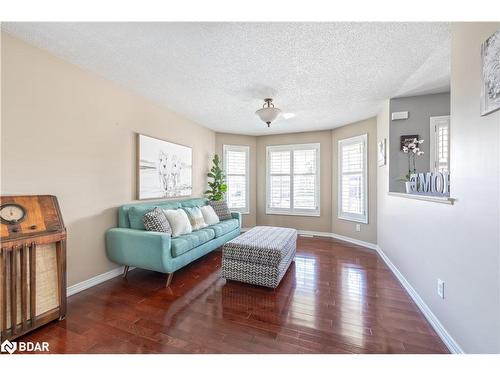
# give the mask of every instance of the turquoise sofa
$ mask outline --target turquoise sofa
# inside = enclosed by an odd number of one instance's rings
[[[177,237],[172,237],[167,233],[146,231],[143,224],[143,215],[155,207],[166,209],[175,209],[186,207],[202,206],[207,204],[207,199],[200,198],[183,200],[175,200],[130,204],[119,207],[118,212],[118,228],[109,229],[106,233],[106,247],[108,258],[115,263],[125,266],[124,276],[126,277],[129,267],[136,267],[168,274],[167,286],[169,286],[174,272],[206,254],[221,246],[226,242],[238,236],[241,229],[241,214],[237,212],[232,212],[232,219],[222,221],[217,224]]]

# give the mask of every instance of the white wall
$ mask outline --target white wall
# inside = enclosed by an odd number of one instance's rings
[[[500,353],[500,242],[499,233],[500,211],[500,178],[499,167],[500,111],[485,117],[479,116],[480,60],[480,43],[500,27],[500,23],[457,23],[452,25],[451,126],[451,195],[458,200],[453,206],[398,197],[388,196],[388,165],[378,170],[378,244],[418,293],[450,334],[466,353]],[[378,139],[389,138],[389,101],[378,117],[377,131]],[[445,281],[445,299],[440,299],[436,293],[437,277]]]

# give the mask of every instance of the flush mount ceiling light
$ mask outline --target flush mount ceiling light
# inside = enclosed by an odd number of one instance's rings
[[[255,112],[258,117],[270,127],[271,122],[272,122],[277,119],[281,112],[282,111],[278,108],[274,107],[274,104],[272,103],[273,99],[269,98],[266,98],[263,107]]]

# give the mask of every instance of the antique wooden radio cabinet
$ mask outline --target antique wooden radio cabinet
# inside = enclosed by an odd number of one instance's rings
[[[34,196],[0,196],[1,237],[0,258],[0,342],[6,339],[14,339],[53,320],[64,318],[66,313],[66,232],[56,197],[48,195],[38,195]]]

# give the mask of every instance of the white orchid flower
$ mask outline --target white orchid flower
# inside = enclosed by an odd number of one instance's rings
[[[422,139],[417,142],[420,144],[421,144],[425,141]]]
[[[420,151],[416,154],[419,156],[423,155],[425,153],[422,151]]]

